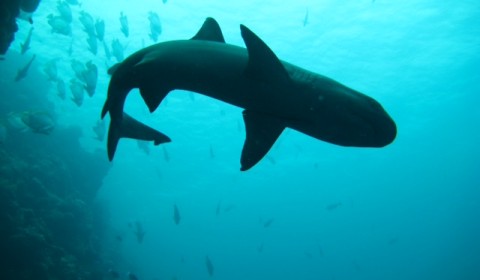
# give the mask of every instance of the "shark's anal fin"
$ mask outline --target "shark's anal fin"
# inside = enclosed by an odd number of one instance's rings
[[[246,129],[246,138],[242,152],[241,159],[241,171],[245,171],[251,168],[263,158],[271,148],[285,128],[284,122],[271,116],[256,112],[245,110],[243,113]]]
[[[249,57],[247,66],[245,70],[245,74],[253,79],[255,79],[277,84],[281,86],[291,82],[289,75],[282,63],[274,53],[258,36],[245,26],[241,24],[241,34],[246,45]]]
[[[160,132],[136,120],[127,114],[123,112],[123,117],[119,120],[112,121],[111,120],[108,135],[107,151],[110,162],[113,158],[120,138],[130,138],[140,140],[149,141],[153,141],[156,146],[163,143],[171,142],[171,139],[167,136]]]
[[[210,17],[208,17],[205,21],[200,29],[195,36],[190,39],[193,40],[200,40],[213,41],[218,42],[225,43],[225,40],[220,27],[216,20]]]

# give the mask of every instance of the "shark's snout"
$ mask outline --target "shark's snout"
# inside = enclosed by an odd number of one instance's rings
[[[372,129],[372,134],[370,146],[373,147],[383,147],[393,142],[396,137],[397,132],[397,128],[395,123],[382,106],[375,99],[368,98],[366,103],[368,104],[364,110],[363,118],[364,122],[369,124]]]
[[[377,122],[381,125],[377,125],[376,129],[375,130],[376,137],[375,138],[376,140],[375,147],[383,147],[393,142],[396,137],[397,132],[397,128],[395,122],[387,115],[382,118],[384,119]]]
[[[395,123],[382,106],[376,100],[364,95],[359,95],[363,100],[350,106],[344,116],[344,133],[342,137],[338,136],[337,141],[346,141],[342,144],[347,146],[372,147],[378,148],[386,146],[395,140],[397,132],[397,128]]]

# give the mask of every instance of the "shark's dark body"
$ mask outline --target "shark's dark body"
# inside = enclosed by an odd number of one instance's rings
[[[172,41],[160,43],[141,50],[126,59],[113,72],[108,91],[108,97],[101,116],[109,112],[111,117],[108,145],[109,158],[112,160],[119,137],[125,137],[153,141],[157,144],[171,141],[168,137],[140,123],[123,113],[123,108],[126,97],[131,89],[138,88],[151,113],[155,110],[169,91],[176,89],[194,91],[245,109],[243,114],[246,125],[246,139],[241,158],[242,170],[247,170],[258,162],[268,151],[284,129],[288,127],[324,141],[343,146],[370,147],[382,147],[392,142],[396,135],[396,125],[378,102],[331,79],[279,60],[266,44],[245,26],[241,25],[241,32],[247,49],[225,43],[219,25],[209,17],[199,31],[191,40]]]

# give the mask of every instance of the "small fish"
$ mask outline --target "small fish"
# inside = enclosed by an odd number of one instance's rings
[[[23,67],[19,69],[15,78],[16,83],[17,82],[23,79],[27,76],[28,71],[31,65],[36,57],[36,55],[33,55],[33,56],[27,64]]]
[[[210,256],[206,256],[205,261],[206,267],[209,275],[212,276],[213,276],[214,272],[214,267],[209,257]]]
[[[94,132],[96,137],[94,138],[101,142],[105,139],[104,138],[106,131],[106,126],[104,121],[102,120],[98,120],[93,128],[92,128]]]
[[[119,18],[121,25],[121,30],[123,34],[127,37],[129,36],[129,29],[128,20],[127,16],[123,14],[123,12],[120,13],[120,18]]]
[[[105,41],[104,39],[103,43],[105,55],[108,60],[110,60],[112,56],[112,55],[108,46]]]
[[[52,116],[49,112],[43,111],[30,111],[23,113],[21,118],[25,125],[26,125],[35,133],[43,134],[48,135],[52,132],[55,127],[55,122]]]
[[[87,42],[89,46],[89,51],[94,55],[96,55],[98,50],[97,36],[88,35],[87,40]]]
[[[32,14],[34,14],[31,12],[27,12],[21,9],[20,9],[19,13],[16,17],[19,19],[29,22],[31,24],[33,24]]]
[[[179,210],[176,204],[174,206],[174,214],[173,218],[176,225],[178,225],[179,224],[181,219]]]
[[[94,95],[97,83],[98,77],[98,70],[96,65],[91,62],[93,61],[89,61],[85,64],[86,68],[83,72],[83,79],[86,85],[85,84],[85,89],[90,97]]]
[[[80,13],[80,17],[79,19],[82,24],[84,28],[84,31],[91,37],[96,37],[95,30],[95,22],[92,16],[88,13],[84,11],[81,11]]]
[[[313,258],[313,256],[310,252],[306,251],[305,253],[304,251],[304,254],[306,258],[311,259]]]
[[[144,231],[142,226],[140,222],[136,221],[138,222],[135,222],[135,226],[134,233],[135,234],[137,238],[137,242],[140,244],[142,243],[146,232]]]
[[[326,210],[331,211],[336,209],[342,205],[342,203],[340,202],[335,202],[337,203],[333,203],[326,206]]]
[[[111,279],[119,279],[120,277],[120,273],[111,269],[108,270],[108,275],[109,275]]]
[[[105,24],[104,20],[98,19],[97,19],[95,23],[95,28],[97,37],[99,41],[103,41],[104,40],[105,28]]]
[[[23,113],[20,113],[12,112],[7,115],[7,120],[6,124],[8,129],[16,132],[20,132],[23,133],[28,131],[29,129],[28,127],[22,120]]]
[[[160,20],[160,19],[157,13],[150,11],[148,17],[148,18],[150,22],[150,33],[149,35],[151,39],[155,42],[157,42],[159,35],[161,35],[162,31],[162,26]]]
[[[128,275],[128,279],[131,280],[138,280],[138,277],[134,274],[130,272],[126,275]]]
[[[118,242],[122,242],[123,241],[123,237],[120,235],[116,235],[115,238]]]
[[[46,63],[43,69],[45,73],[50,81],[56,81],[58,78],[58,72],[57,68],[56,59],[52,59]]]
[[[267,154],[265,157],[271,164],[275,165],[276,163],[276,162],[275,158],[270,155]]]
[[[165,161],[169,162],[170,161],[170,157],[168,152],[164,145],[162,145],[163,152]]]
[[[82,83],[75,79],[71,79],[70,84],[70,89],[72,93],[72,97],[71,98],[73,102],[79,107],[83,104],[84,96],[84,87]]]
[[[389,238],[388,243],[389,245],[393,245],[397,243],[399,239],[397,238],[399,237],[394,237],[390,239]]]
[[[151,142],[147,141],[137,140],[137,145],[139,149],[143,151],[146,155],[149,155],[150,154],[150,150],[149,143]]]
[[[304,28],[309,22],[309,10],[310,9],[306,8],[306,12],[304,17],[303,24]]]
[[[72,12],[69,4],[65,1],[59,1],[57,4],[57,10],[59,11],[60,15],[67,23],[71,23],[73,18],[72,16]]]
[[[221,212],[222,201],[221,200],[217,203],[216,212],[216,216],[220,216],[219,215]]]
[[[212,144],[211,146],[210,144],[210,158],[213,159],[215,158],[215,154],[213,148]]]
[[[263,226],[266,228],[270,227],[274,221],[274,220],[275,219],[271,218],[269,219],[263,223]]]
[[[124,59],[124,49],[122,45],[117,38],[112,41],[112,49],[113,55],[117,60],[118,62],[122,62]]]
[[[319,244],[318,246],[318,251],[319,255],[323,257],[324,255],[324,253],[323,249]]]
[[[261,253],[262,252],[263,252],[264,247],[264,243],[262,242],[261,244],[257,246],[257,252]]]
[[[165,4],[167,3],[167,0],[162,0],[164,5]]]
[[[352,264],[354,268],[357,272],[362,272],[362,269],[358,262],[355,260],[354,261],[353,259]]]
[[[31,27],[28,34],[26,39],[22,45],[21,43],[21,53],[22,55],[26,53],[30,48],[30,44],[33,30],[35,28]]]
[[[234,204],[228,204],[228,205],[224,207],[223,212],[226,213],[227,213],[235,209],[236,207],[236,205]]]
[[[84,74],[87,70],[84,64],[79,61],[75,59],[72,59],[71,62],[71,67],[72,69],[75,73],[76,78],[85,83],[86,83],[85,79],[84,78]]]
[[[66,87],[64,81],[60,79],[58,79],[57,82],[57,96],[61,98],[63,100],[65,100],[66,96]]]
[[[61,16],[55,16],[51,13],[48,17],[48,23],[51,27],[52,29],[52,33],[56,33],[61,34],[66,36],[70,36],[72,32],[70,24],[64,20]]]

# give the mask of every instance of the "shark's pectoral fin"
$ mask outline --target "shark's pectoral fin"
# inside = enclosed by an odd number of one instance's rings
[[[248,63],[244,74],[253,79],[260,80],[279,85],[279,87],[291,82],[289,75],[282,63],[274,53],[258,36],[245,26],[241,24],[241,34],[246,45],[249,57]]]
[[[154,83],[157,81],[153,81],[153,83],[148,83],[140,87],[140,93],[149,110],[151,113],[155,111],[158,107],[167,94],[169,93],[170,89],[165,88],[161,83]]]
[[[245,110],[243,113],[246,129],[246,138],[242,152],[241,159],[241,171],[245,171],[251,168],[265,156],[285,128],[284,122],[276,118],[261,113]]]
[[[123,117],[119,120],[111,121],[109,127],[107,149],[109,160],[112,160],[114,156],[118,142],[120,138],[130,138],[140,140],[149,141],[153,141],[156,146],[163,143],[171,142],[171,139],[167,136],[160,132],[136,120],[127,114],[123,112]]]
[[[195,36],[190,39],[193,40],[201,40],[214,41],[218,42],[225,43],[224,37],[223,35],[220,27],[216,20],[210,17],[208,17],[205,21],[200,29]]]

